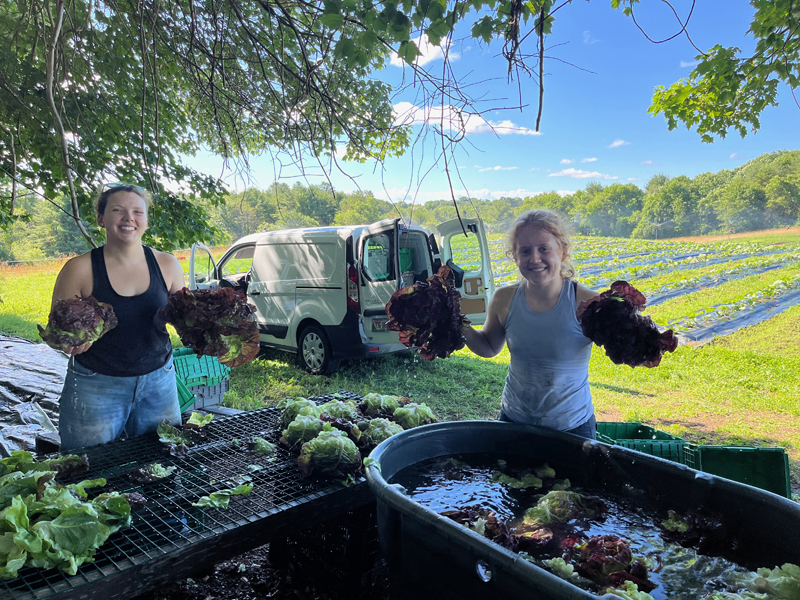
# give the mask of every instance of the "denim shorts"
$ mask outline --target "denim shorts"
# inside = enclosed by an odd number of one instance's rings
[[[593,413],[592,416],[585,422],[574,429],[566,430],[565,433],[568,433],[591,439],[596,439],[597,431],[596,417]],[[498,420],[506,422],[513,422],[505,413],[502,408]]]
[[[121,437],[132,437],[154,431],[162,420],[168,420],[175,425],[181,420],[173,360],[171,356],[164,366],[142,376],[120,377],[103,375],[89,370],[70,358],[59,407],[59,429],[62,451],[91,446],[111,441]]]

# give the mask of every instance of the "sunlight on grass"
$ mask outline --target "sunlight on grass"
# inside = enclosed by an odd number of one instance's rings
[[[658,368],[650,369],[613,365],[600,348],[594,348],[590,365],[590,382],[599,420],[640,421],[695,442],[722,444],[776,445],[788,448],[795,482],[800,474],[800,359],[800,307],[794,307],[766,321],[700,347],[684,346],[665,356]],[[294,355],[265,349],[256,360],[231,372],[231,388],[223,401],[227,407],[248,410],[274,405],[284,397],[313,396],[344,390],[361,394],[376,392],[400,395],[428,404],[442,420],[497,418],[509,359],[507,348],[493,359],[480,359],[464,348],[447,360],[426,361],[409,352],[363,360],[345,361],[333,377],[311,376],[298,367]],[[29,267],[0,267],[0,331],[40,342],[35,323],[45,324],[55,279],[63,260]],[[751,291],[800,271],[798,267],[748,277],[682,297],[646,311],[661,322]],[[587,240],[585,246],[622,243],[626,240]],[[497,235],[493,249],[498,255],[503,251]],[[172,344],[180,347],[180,341],[170,326]],[[676,277],[676,273],[659,276],[662,281]],[[768,238],[773,242],[784,240],[777,236]],[[793,236],[791,242],[800,241],[800,236]],[[225,249],[215,249],[216,257]]]

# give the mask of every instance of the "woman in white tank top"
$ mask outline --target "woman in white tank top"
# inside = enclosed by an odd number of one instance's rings
[[[511,228],[507,245],[507,255],[515,261],[522,278],[520,283],[498,289],[490,302],[486,323],[480,331],[468,326],[464,333],[467,345],[475,354],[486,358],[496,356],[508,343],[511,359],[503,395],[500,419],[537,425],[594,438],[596,426],[588,381],[588,364],[591,352],[591,341],[583,335],[575,315],[577,304],[595,297],[596,293],[573,281],[574,269],[571,264],[571,245],[564,220],[554,213],[544,210],[535,210],[523,214]]]

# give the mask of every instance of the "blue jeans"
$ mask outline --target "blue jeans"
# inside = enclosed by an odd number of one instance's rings
[[[596,417],[593,415],[585,422],[574,429],[566,430],[565,433],[568,433],[591,439],[596,439],[597,429]],[[498,420],[506,422],[513,422],[504,412],[501,406],[500,416]]]
[[[168,420],[174,424],[179,424],[181,419],[173,361],[171,356],[164,366],[142,376],[122,377],[109,376],[96,373],[70,359],[60,401],[59,414],[59,429],[62,451],[91,446],[111,441],[121,437],[132,437],[154,431],[162,420]]]

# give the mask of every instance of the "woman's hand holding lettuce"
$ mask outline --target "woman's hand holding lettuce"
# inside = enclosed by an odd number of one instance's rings
[[[231,288],[222,288],[214,290],[191,290],[184,288],[170,295],[168,303],[163,312],[166,321],[174,326],[184,345],[191,348],[200,356],[207,355],[217,357],[221,363],[234,367],[240,366],[250,361],[258,354],[260,347],[260,336],[254,308],[248,304],[246,295]]]

